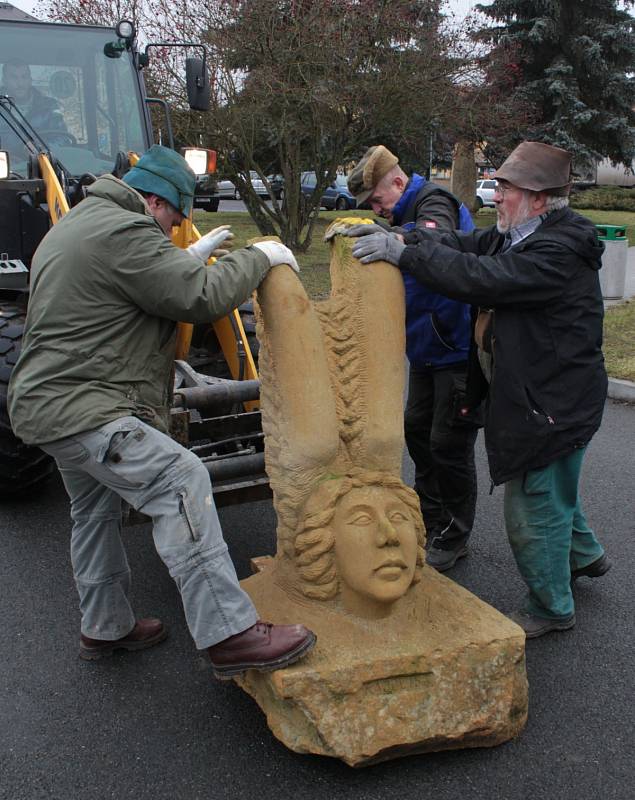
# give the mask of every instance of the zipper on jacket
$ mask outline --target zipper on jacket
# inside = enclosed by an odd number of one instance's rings
[[[436,315],[433,311],[430,315],[431,323],[432,327],[438,338],[445,347],[452,352],[456,351],[456,347],[453,346],[447,343],[443,336],[440,333],[437,327],[435,320]]]
[[[532,413],[537,416],[541,416],[545,418],[548,424],[552,425],[556,424],[552,416],[543,410],[541,406],[535,402],[534,398],[531,395],[527,386],[525,386],[526,393],[531,405],[530,409]]]

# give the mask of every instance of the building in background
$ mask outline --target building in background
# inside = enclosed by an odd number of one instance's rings
[[[20,21],[27,20],[36,20],[36,18],[29,14],[6,2],[0,2],[0,19],[7,19]]]

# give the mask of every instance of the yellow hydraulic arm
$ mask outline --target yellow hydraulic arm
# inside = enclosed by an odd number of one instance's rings
[[[257,371],[238,309],[234,309],[229,315],[212,323],[217,338],[233,379],[258,379]],[[69,210],[69,205],[59,181],[47,155],[41,152],[38,157],[41,174],[45,184],[47,202],[52,223],[56,224]],[[175,245],[184,248],[201,237],[189,216],[173,233],[172,240]],[[187,358],[192,340],[193,325],[189,323],[178,323],[177,330],[176,358],[183,360]],[[237,345],[238,339],[242,340],[245,354],[245,361],[242,377]],[[257,401],[244,403],[246,410],[250,411],[259,407]],[[130,152],[129,157],[132,166],[138,160],[138,156]]]
[[[57,223],[69,210],[69,205],[55,172],[46,154],[40,153],[38,157],[40,171],[46,187],[46,196],[50,217],[53,224]]]
[[[258,379],[257,371],[238,310],[234,309],[229,315],[213,322],[213,327],[232,376],[234,380],[243,379]],[[172,238],[173,244],[183,248],[202,237],[190,218],[186,218],[178,228],[174,229]],[[177,359],[185,359],[189,351],[193,329],[193,325],[186,323],[179,323],[177,330],[177,346],[176,355]],[[244,374],[240,376],[241,368],[236,345],[237,339],[241,339],[244,346],[245,355]],[[255,402],[245,403],[249,411],[259,406]],[[209,268],[214,268],[213,263]]]

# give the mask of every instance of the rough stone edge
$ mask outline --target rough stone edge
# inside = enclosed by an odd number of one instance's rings
[[[304,756],[336,759],[354,771],[389,761],[413,756],[466,749],[489,748],[497,747],[513,741],[522,733],[526,726],[528,717],[528,707],[518,714],[510,714],[505,725],[486,733],[476,730],[470,731],[458,740],[446,735],[440,735],[422,742],[401,743],[390,747],[383,748],[371,755],[353,759],[343,753],[334,752],[322,738],[316,728],[311,731],[301,707],[297,705],[291,706],[289,716],[295,721],[295,730],[304,729],[305,734],[314,740],[315,748],[307,747],[305,738],[304,746],[292,746],[283,736],[284,725],[280,726],[261,701],[262,697],[255,685],[245,678],[237,678],[236,683],[256,704],[265,716],[269,729],[275,738],[291,752]],[[282,701],[273,694],[271,684],[261,686],[274,706]]]
[[[469,729],[460,737],[446,733],[418,741],[402,742],[356,758],[351,757],[350,753],[336,751],[328,740],[323,738],[313,717],[294,694],[294,685],[297,681],[297,676],[289,676],[281,672],[265,673],[261,674],[249,672],[234,679],[237,685],[251,697],[265,715],[268,726],[274,737],[290,750],[299,754],[338,759],[353,769],[362,768],[393,759],[448,750],[495,747],[515,739],[525,728],[528,716],[528,684],[523,636],[520,659],[512,659],[521,669],[522,677],[516,669],[510,678],[512,697],[517,701],[509,706],[506,721],[488,730],[475,728]],[[277,717],[276,710],[283,707],[286,712]],[[290,686],[285,686],[290,677]],[[522,686],[516,682],[520,679]]]

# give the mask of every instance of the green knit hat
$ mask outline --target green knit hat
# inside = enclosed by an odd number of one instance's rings
[[[158,145],[153,145],[139,160],[134,167],[123,176],[122,180],[130,186],[138,190],[156,195],[164,199],[185,216],[188,216],[192,208],[194,192],[196,183],[196,175],[181,155],[171,149]]]

